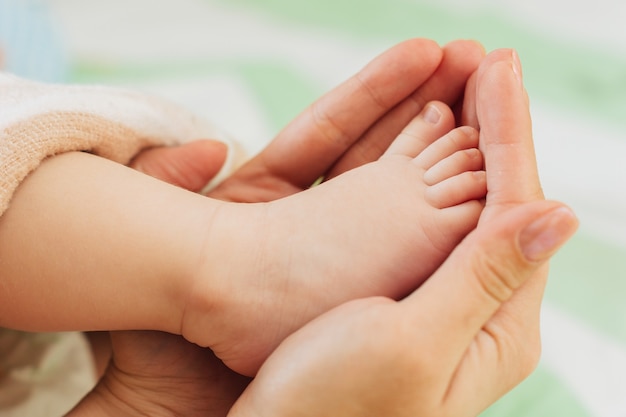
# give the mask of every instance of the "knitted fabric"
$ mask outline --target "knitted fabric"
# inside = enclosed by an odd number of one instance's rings
[[[136,154],[147,147],[178,144],[189,140],[202,138],[223,139],[224,135],[213,126],[173,103],[148,95],[109,87],[45,84],[29,81],[4,73],[0,74],[0,216],[7,209],[12,196],[21,181],[47,157],[70,151],[86,151],[123,164],[128,164]]]

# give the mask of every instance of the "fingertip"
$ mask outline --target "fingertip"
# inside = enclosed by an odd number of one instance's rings
[[[443,58],[444,52],[441,46],[435,40],[424,38],[411,38],[400,43],[393,47],[385,53],[397,53],[402,55],[405,63],[410,61],[421,71],[434,65],[433,71]]]
[[[471,43],[472,43],[475,50],[479,51],[481,56],[483,57],[487,54],[486,49],[482,43],[476,40],[470,39],[465,41]]]
[[[217,140],[207,139],[199,139],[181,145],[178,149],[180,153],[179,160],[181,164],[187,164],[185,179],[190,184],[187,188],[194,191],[198,191],[203,188],[206,184],[218,174],[224,165],[228,157],[229,147],[226,143]]]
[[[227,144],[214,140],[202,139],[171,147],[158,147],[145,150],[135,157],[128,166],[134,169],[161,180],[188,190],[196,192],[200,190],[214,177],[218,174],[225,162],[229,151]]]
[[[455,56],[462,61],[464,65],[473,72],[477,69],[487,53],[484,48],[479,42],[472,40],[456,40],[450,42],[443,47],[444,54],[448,56]]]
[[[493,67],[494,65],[500,62],[506,63],[514,73],[517,72],[521,75],[521,66],[518,54],[514,49],[508,48],[499,48],[488,53],[480,63],[478,70],[479,83],[487,72],[488,73]]]
[[[199,139],[192,141],[188,142],[180,146],[180,148],[184,148],[189,150],[189,152],[199,152],[203,154],[203,156],[209,158],[213,160],[225,160],[227,155],[229,151],[229,146],[225,143],[221,141],[212,139]]]
[[[440,46],[435,40],[427,38],[415,37],[417,38],[411,38],[402,42],[397,45],[405,45],[409,46],[413,48],[426,49],[432,49],[433,51],[442,50]]]
[[[489,52],[485,58],[486,60],[485,62],[493,61],[506,60],[511,59],[513,49],[511,48],[498,48]]]
[[[482,58],[486,55],[486,50],[484,46],[479,41],[472,39],[458,39],[449,42],[445,45],[444,45],[443,49],[449,49],[462,50],[473,57]]]

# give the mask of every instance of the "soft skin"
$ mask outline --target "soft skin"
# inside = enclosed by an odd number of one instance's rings
[[[538,314],[547,271],[546,261],[575,230],[577,222],[569,210],[559,203],[543,202],[535,167],[527,99],[517,76],[511,73],[515,60],[510,50],[491,53],[469,84],[464,107],[464,120],[482,128],[483,150],[494,172],[499,166],[506,174],[488,176],[490,210],[483,213],[478,229],[469,236],[425,285],[399,304],[384,298],[373,298],[346,304],[311,323],[286,341],[271,357],[230,415],[273,416],[339,415],[336,408],[326,409],[326,405],[354,406],[341,416],[368,415],[363,409],[370,406],[380,415],[401,416],[416,408],[415,399],[425,399],[421,416],[468,416],[476,414],[525,377],[535,367],[540,350]],[[119,369],[111,368],[109,372],[122,372],[128,377],[122,385],[114,376],[108,384],[101,384],[81,405],[74,416],[87,409],[94,415],[141,415],[147,412],[151,415],[225,415],[226,410],[216,411],[214,397],[235,398],[245,384],[234,372],[219,373],[224,384],[217,386],[207,373],[203,379],[188,371],[192,362],[200,369],[216,360],[209,352],[200,350],[176,336],[157,333],[179,366],[164,372],[157,357],[144,357],[139,372],[132,363],[122,360]],[[176,401],[191,392],[175,381],[190,376],[202,393],[193,401]],[[156,342],[151,338],[139,338],[128,332],[131,343],[124,344],[137,354]],[[301,359],[297,370],[317,369],[310,374],[289,371],[294,355]],[[334,339],[334,330],[345,328],[357,339],[346,341],[345,333]],[[310,340],[331,354],[317,354],[308,347]],[[380,374],[395,384],[386,386],[375,381]],[[358,312],[364,312],[368,327],[363,331]],[[513,161],[520,170],[512,171],[504,168]],[[511,180],[520,184],[522,188],[506,187]],[[390,400],[408,396],[412,397],[405,403]],[[367,395],[353,396],[354,391],[367,390]],[[144,390],[146,377],[155,385]],[[369,325],[375,326],[382,333],[372,332]],[[236,195],[238,181],[231,183]],[[345,356],[356,351],[355,358]],[[338,363],[335,357],[347,359]],[[287,387],[278,393],[276,387]],[[501,148],[504,139],[509,145]],[[410,343],[418,343],[418,350]]]
[[[461,165],[461,170],[424,176],[435,161],[411,163],[411,159],[456,125],[447,106],[461,101],[463,87],[484,52],[475,42],[455,42],[441,49],[431,41],[416,39],[399,44],[374,60],[365,69],[308,108],[261,153],[215,191],[212,197],[245,202],[274,200],[305,189],[320,176],[334,177],[346,167],[353,168],[379,158],[383,150],[398,135],[398,143],[417,143],[417,148],[404,147],[402,158],[384,155],[380,160],[303,193],[266,204],[239,205],[206,198],[169,185],[92,155],[73,152],[48,159],[19,186],[9,209],[0,220],[0,274],[3,278],[1,325],[35,331],[69,330],[150,329],[179,333],[200,345],[214,348],[232,369],[252,376],[266,357],[288,334],[317,315],[348,299],[377,294],[398,297],[425,279],[452,248],[475,225],[480,205],[470,201],[485,194],[481,176],[453,175],[476,167]],[[383,245],[391,258],[382,255],[374,269],[369,256],[361,271],[343,267],[332,273],[331,265],[353,253],[351,242],[371,243],[362,247],[361,256],[378,248],[379,237],[398,246]],[[380,223],[372,236],[370,227],[388,212],[382,196],[392,185],[395,189],[392,200],[402,220],[391,229]],[[306,209],[317,213],[345,229],[331,228],[332,233],[321,235],[320,226],[309,221],[297,236],[290,231],[299,227]],[[242,323],[241,316],[256,317],[259,323],[275,323],[266,330],[249,324],[238,330],[227,327],[229,323]],[[387,268],[397,253],[414,263],[400,272]],[[438,174],[452,172],[453,190],[447,193],[448,180],[436,183]],[[450,230],[448,237],[429,245],[436,229]],[[383,147],[366,153],[362,144],[375,140]],[[347,203],[335,214],[329,205],[341,197]],[[454,196],[468,181],[473,183],[470,194]],[[287,300],[277,312],[268,308],[277,298]],[[294,269],[283,261],[292,254],[301,266]],[[428,111],[434,107],[441,117],[426,123]],[[262,338],[239,349],[241,337],[254,341],[260,331]],[[325,288],[330,281],[338,288],[336,294],[329,297]],[[301,267],[308,263],[321,266],[320,270],[307,272]],[[303,237],[293,252],[288,237]],[[393,239],[394,233],[403,233],[409,239]],[[310,252],[311,247],[327,248],[326,252]],[[402,181],[384,181],[384,177],[401,177]],[[272,241],[259,245],[259,237]],[[263,314],[244,313],[247,308]],[[465,214],[455,220],[459,210]]]

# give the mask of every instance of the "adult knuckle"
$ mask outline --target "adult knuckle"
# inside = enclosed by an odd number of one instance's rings
[[[380,109],[384,110],[390,107],[390,104],[385,102],[382,97],[372,85],[365,75],[359,72],[354,78],[359,86],[366,94],[370,99],[372,103]]]
[[[489,298],[501,303],[509,299],[517,288],[519,280],[518,275],[519,273],[513,262],[504,258],[498,259],[489,253],[476,257],[473,264],[474,269],[473,274],[476,278],[481,291]]]

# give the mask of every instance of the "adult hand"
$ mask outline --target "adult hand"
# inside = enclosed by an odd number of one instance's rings
[[[417,115],[429,101],[438,100],[451,105],[460,104],[466,83],[484,55],[482,47],[474,41],[455,41],[441,48],[432,41],[421,39],[414,39],[398,44],[375,59],[357,74],[311,105],[284,129],[278,135],[266,148],[210,193],[211,197],[232,201],[247,202],[270,201],[307,189],[321,176],[328,178],[377,159],[413,117]]]
[[[235,201],[266,201],[279,198],[306,188],[322,175],[330,177],[378,158],[401,129],[431,100],[440,100],[451,104],[458,103],[469,75],[474,71],[483,55],[482,47],[473,42],[454,42],[441,49],[431,41],[411,40],[397,46],[379,57],[354,77],[315,103],[286,128],[268,147],[215,190],[210,196]],[[208,351],[200,351],[180,337],[160,333],[122,332],[113,334],[114,345],[112,365],[94,392],[71,415],[80,415],[87,410],[105,415],[116,410],[152,410],[154,415],[165,406],[183,414],[193,412],[189,409],[181,410],[187,403],[170,401],[178,397],[187,398],[194,393],[204,392],[194,410],[224,410],[227,402],[233,402],[248,381],[229,371]],[[146,151],[137,157],[131,166],[148,174],[188,189],[198,190],[218,171],[224,158],[202,142],[171,149],[164,148]],[[209,379],[190,372],[189,357],[200,362],[198,369],[208,369]],[[184,393],[178,388],[187,389],[189,385],[180,381],[193,381],[201,389]],[[162,368],[163,357],[177,366]],[[155,344],[163,347],[155,353],[150,347]],[[164,389],[171,394],[163,397]]]
[[[482,64],[468,94],[468,100],[474,100],[475,119],[480,127],[487,174],[488,194],[486,207],[479,226],[456,249],[436,273],[410,296],[399,302],[383,298],[367,298],[344,304],[313,321],[287,339],[269,358],[228,415],[233,417],[250,415],[281,416],[474,416],[527,376],[536,365],[539,354],[538,314],[546,275],[546,262],[575,231],[578,222],[570,210],[560,203],[543,201],[536,171],[527,98],[522,86],[519,68],[511,51],[501,50],[489,55]]]
[[[130,167],[156,178],[196,193],[203,189],[205,185],[219,173],[226,159],[228,148],[224,143],[214,140],[207,139],[190,142],[176,147],[157,147],[144,150],[131,161]]]
[[[199,347],[184,340],[181,336],[151,331],[125,331],[111,333],[113,356],[105,374],[96,387],[67,417],[90,416],[172,416],[225,416],[233,403],[248,383],[249,379],[234,373],[215,357],[210,350]]]
[[[332,416],[351,417],[384,416],[403,417],[422,416],[453,417],[475,416],[527,376],[536,364],[538,352],[533,336],[518,331],[530,325],[524,322],[528,314],[521,317],[510,315],[510,304],[524,298],[520,288],[543,266],[544,262],[573,231],[576,219],[559,203],[539,201],[510,209],[471,234],[432,277],[419,289],[400,303],[384,298],[366,298],[344,304],[314,320],[285,340],[266,362],[230,412],[229,417],[254,415],[267,416]]]
[[[210,197],[231,201],[246,202],[271,201],[306,189],[322,176],[329,178],[379,158],[401,131],[430,101],[438,100],[460,109],[465,87],[484,55],[483,47],[475,41],[454,41],[441,48],[432,41],[424,39],[411,39],[393,47],[376,58],[358,73],[311,105],[281,131],[269,145],[211,192]],[[193,191],[199,191],[219,170],[225,157],[217,142],[201,141],[176,148],[155,148],[142,152],[133,162],[132,166],[158,178]]]

